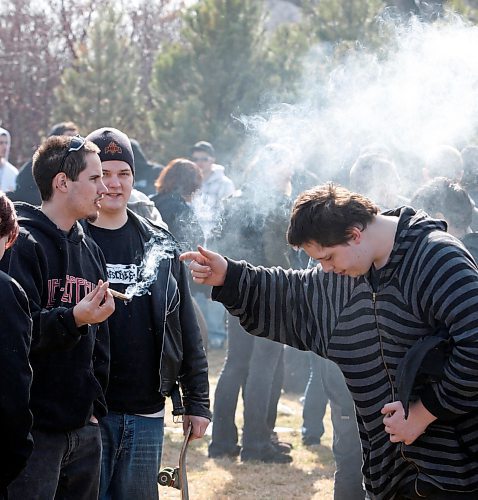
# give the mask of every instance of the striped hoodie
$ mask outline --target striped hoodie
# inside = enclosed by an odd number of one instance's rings
[[[412,481],[429,483],[445,490],[462,492],[478,491],[478,272],[474,261],[461,243],[445,232],[446,226],[442,221],[430,219],[425,213],[406,207],[382,214],[400,216],[392,252],[386,265],[379,272],[373,289],[368,275],[354,278],[324,272],[319,268],[297,271],[252,266],[245,262],[230,261],[224,286],[213,288],[213,299],[222,302],[231,314],[238,316],[243,327],[249,332],[303,350],[310,350],[337,363],[344,375],[355,402],[364,460],[363,471],[367,491],[372,499],[389,500],[395,497],[398,487]],[[383,425],[381,410],[385,404],[397,400],[395,380],[397,365],[414,343],[444,326],[448,328],[452,341],[452,351],[444,367],[444,377],[440,382],[417,389],[425,407],[438,418],[413,444],[391,443]]]

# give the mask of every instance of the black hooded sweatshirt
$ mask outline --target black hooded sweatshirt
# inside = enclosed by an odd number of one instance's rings
[[[34,428],[49,431],[67,431],[87,425],[92,415],[99,417],[106,415],[106,405],[104,395],[107,386],[109,367],[109,338],[107,322],[77,328],[73,315],[73,307],[96,286],[99,279],[105,279],[105,261],[95,242],[85,235],[80,224],[76,222],[68,233],[61,230],[39,209],[24,203],[16,203],[16,208],[21,229],[18,240],[1,262],[1,267],[20,283],[28,297],[33,323],[33,328],[30,358],[33,374],[30,405],[34,418]]]
[[[32,416],[29,407],[29,399],[32,375],[28,357],[31,339],[31,321],[27,298],[24,292],[12,278],[0,271],[0,303],[2,307],[2,323],[0,329],[0,427],[2,431],[2,439],[0,447],[0,499],[6,487],[20,472],[24,467],[32,451],[33,443],[30,433],[32,422]]]

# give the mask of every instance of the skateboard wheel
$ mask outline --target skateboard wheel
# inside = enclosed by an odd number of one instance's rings
[[[157,480],[160,485],[163,486],[172,486],[174,479],[174,469],[170,467],[167,467],[159,471]]]

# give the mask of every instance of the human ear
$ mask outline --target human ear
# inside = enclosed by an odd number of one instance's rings
[[[350,241],[354,242],[354,243],[358,244],[361,242],[362,232],[359,228],[354,226],[350,230]]]
[[[65,192],[67,189],[67,178],[65,173],[63,172],[59,172],[55,177],[53,183],[54,181],[54,187],[58,190]]]

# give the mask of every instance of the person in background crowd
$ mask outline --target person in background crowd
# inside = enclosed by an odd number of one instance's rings
[[[471,145],[464,148],[461,152],[463,163],[463,167],[464,173],[460,184],[462,185],[472,199],[474,205],[472,222],[471,227],[474,231],[478,231],[478,210],[477,206],[478,202],[478,146],[474,145]]]
[[[24,471],[8,486],[8,499],[19,500],[32,497],[41,498],[93,499],[98,495],[100,471],[101,441],[98,419],[107,413],[105,397],[109,371],[109,338],[106,320],[114,310],[114,300],[105,281],[105,261],[98,246],[84,234],[78,219],[97,218],[100,202],[107,190],[102,181],[101,165],[97,146],[81,137],[51,136],[39,147],[33,157],[33,174],[42,198],[41,208],[20,202],[15,205],[21,230],[18,240],[1,262],[1,268],[20,283],[28,298],[33,324],[30,360],[33,371],[30,406],[34,419],[32,434],[36,445]]]
[[[11,141],[10,133],[5,129],[0,127],[0,190],[4,192],[8,192],[15,189],[16,179],[18,175],[18,171],[16,167],[9,162],[9,156]]]
[[[183,158],[179,158],[171,161],[160,174],[155,183],[157,194],[151,197],[151,199],[167,224],[170,231],[180,244],[183,250],[196,249],[198,244],[204,244],[204,235],[195,213],[190,204],[193,195],[201,187],[202,175],[198,166],[192,161]]]
[[[163,436],[165,397],[171,394],[177,381],[181,382],[185,410],[184,431],[192,423],[192,439],[202,438],[211,418],[209,406],[208,366],[190,296],[186,269],[178,260],[178,249],[175,241],[165,229],[133,213],[127,207],[134,181],[135,165],[131,144],[127,135],[111,126],[92,131],[86,138],[98,146],[104,181],[108,191],[102,203],[98,219],[85,224],[85,229],[101,248],[106,259],[109,281],[115,290],[122,292],[141,281],[149,249],[164,252],[157,268],[150,271],[155,278],[145,292],[133,297],[129,303],[118,303],[115,312],[108,320],[111,340],[111,363],[110,380],[106,396],[110,413],[100,419],[103,448],[101,475],[100,499],[130,500],[158,499],[157,475],[161,460]]]
[[[150,196],[155,193],[155,181],[164,167],[161,165],[153,163],[147,160],[145,155],[138,141],[130,138],[133,151],[136,169],[134,188],[144,193],[145,195]]]
[[[478,146],[474,145],[470,145],[462,149],[461,154],[463,162],[463,176],[460,184],[466,189],[468,193],[476,204],[475,197],[478,202]]]
[[[428,154],[425,160],[423,171],[423,178],[425,183],[436,177],[445,177],[460,183],[464,173],[462,156],[456,148],[450,145],[440,145],[432,149]]]
[[[158,193],[150,198],[164,218],[164,221],[167,225],[169,230],[179,243],[182,249],[196,249],[197,245],[204,243],[204,235],[195,213],[191,206],[191,200],[194,193],[200,188],[202,181],[202,175],[197,164],[186,159],[180,158],[171,161],[161,172],[155,184]],[[208,331],[206,321],[196,299],[196,294],[204,294],[204,290],[200,290],[191,280],[191,291],[193,295],[193,303],[200,328],[202,340],[206,350],[208,345]]]
[[[221,215],[224,201],[235,192],[234,182],[225,175],[223,166],[215,163],[216,158],[214,148],[211,143],[204,141],[199,141],[191,148],[191,160],[197,164],[202,174],[202,183],[201,187],[195,194],[192,200],[195,211],[206,238],[210,237],[216,228]]]
[[[424,210],[432,217],[445,220],[447,224],[447,231],[452,235],[461,240],[478,263],[478,234],[471,231],[471,227],[475,207],[473,202],[465,189],[459,184],[449,179],[442,177],[438,177],[427,183],[416,191],[411,201],[411,205],[415,208]]]
[[[197,164],[202,174],[202,180],[201,189],[196,192],[192,199],[192,206],[203,232],[206,241],[211,239],[218,232],[224,201],[235,192],[234,182],[225,175],[223,166],[215,163],[216,155],[214,147],[208,141],[199,141],[191,148],[191,160]],[[207,324],[210,345],[214,347],[220,347],[224,344],[226,337],[225,317],[224,310],[199,292],[194,294],[196,300],[203,314]]]
[[[227,324],[228,338],[227,354],[217,385],[215,396],[212,438],[209,448],[209,457],[216,458],[240,455],[242,462],[255,460],[267,463],[291,463],[290,445],[277,442],[274,430],[284,374],[284,350],[282,345],[248,335],[235,317],[229,315]],[[226,201],[222,225],[222,233],[216,244],[221,251],[237,258],[241,255],[258,265],[277,265],[287,269],[293,265],[296,252],[288,247],[284,238],[291,204],[290,195],[293,170],[289,161],[290,152],[282,146],[271,144],[259,151],[248,170],[242,190]],[[244,421],[242,437],[242,449],[238,444],[238,432],[235,422],[235,416],[238,398],[241,387],[243,391],[244,409]]]
[[[3,433],[0,449],[0,499],[7,499],[7,487],[18,475],[25,466],[33,448],[33,440],[30,433],[32,422],[32,415],[29,409],[29,402],[32,373],[28,357],[30,348],[32,324],[26,295],[16,281],[0,270],[0,298],[4,308],[0,333],[0,423]],[[4,193],[0,193],[0,261],[6,249],[12,246],[17,238],[19,230],[16,214],[12,203]]]
[[[362,194],[374,200],[381,209],[383,210],[406,204],[407,200],[400,194],[400,188],[401,182],[395,164],[385,156],[375,153],[370,153],[359,156],[352,166],[349,175],[349,181],[351,190]]]
[[[32,160],[28,160],[21,168],[16,179],[16,185],[12,188],[8,190],[7,194],[12,201],[21,201],[37,206],[41,204],[41,198],[39,190],[33,176],[32,167]],[[78,134],[78,127],[73,122],[65,121],[53,125],[48,134],[48,137],[66,135],[71,137]]]
[[[329,360],[318,357],[314,353],[310,353],[311,373],[304,398],[302,438],[303,443],[307,446],[320,444],[320,438],[324,431],[322,421],[325,413],[327,402],[329,402],[333,429],[333,437],[332,450],[335,462],[334,485],[334,500],[363,500],[365,495],[361,470],[362,462],[362,456],[353,400],[345,382],[344,377],[337,365]]]
[[[378,500],[429,498],[434,500],[475,499],[478,491],[478,444],[476,438],[478,418],[478,270],[473,259],[460,242],[445,231],[447,225],[409,207],[381,213],[372,200],[330,183],[304,192],[295,201],[287,234],[289,244],[302,248],[312,258],[320,261],[322,267],[304,271],[255,267],[245,262],[237,262],[200,247],[198,252],[186,252],[180,259],[191,260],[189,267],[196,282],[214,286],[212,298],[222,302],[230,313],[239,317],[242,325],[249,333],[316,353],[335,362],[342,371],[355,403],[363,453],[363,471],[368,497]],[[431,337],[448,344],[448,350],[428,351],[430,366],[435,367],[434,355],[443,354],[435,379],[412,379],[410,395],[401,400],[402,363],[413,363],[426,370],[419,359],[410,359]]]

